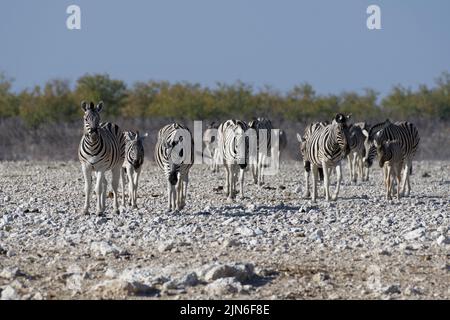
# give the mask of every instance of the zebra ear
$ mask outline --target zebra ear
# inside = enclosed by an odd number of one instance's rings
[[[87,109],[87,102],[86,101],[82,101],[81,103],[81,107],[85,112]]]
[[[364,135],[364,136],[368,138],[369,136],[369,132],[365,129],[363,129],[362,132]]]
[[[102,109],[104,104],[103,101],[100,101],[97,106],[96,108],[97,112],[100,112]]]
[[[144,139],[148,137],[148,133],[143,134],[145,135],[139,136],[139,140],[143,141]]]

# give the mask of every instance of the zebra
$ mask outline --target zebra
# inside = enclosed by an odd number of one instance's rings
[[[279,160],[280,158],[281,152],[286,149],[287,145],[287,135],[285,131],[281,129],[280,129],[278,134],[279,136],[279,142],[278,155]]]
[[[131,131],[125,131],[124,134],[126,142],[125,147],[125,159],[122,168],[122,197],[123,206],[125,206],[125,173],[128,177],[129,197],[129,205],[133,207],[133,208],[137,208],[137,193],[139,177],[141,172],[144,159],[144,153],[143,140],[148,136],[148,132],[141,136],[137,130],[137,132]]]
[[[218,145],[222,160],[226,170],[226,183],[225,190],[228,202],[232,202],[235,198],[236,194],[236,184],[238,171],[240,174],[239,178],[240,188],[240,195],[242,199],[244,196],[244,173],[249,161],[249,138],[248,134],[249,128],[245,122],[240,120],[228,120],[220,124],[218,131]]]
[[[257,147],[255,154],[251,153],[252,160],[250,161],[251,165],[251,169],[254,181],[255,184],[262,185],[264,184],[264,167],[268,157],[266,156],[272,157],[271,147],[272,149],[271,134],[273,128],[272,124],[270,120],[265,118],[258,118],[253,120],[248,123],[249,128],[254,129],[256,133],[256,137]]]
[[[177,210],[182,210],[186,204],[187,190],[189,179],[189,171],[193,164],[194,156],[192,134],[188,128],[178,123],[173,123],[165,126],[159,130],[154,156],[159,167],[163,172],[167,180],[168,206],[168,211]]]
[[[300,155],[302,156],[304,169],[305,185],[306,187],[305,192],[303,195],[304,198],[310,198],[309,179],[311,168],[311,162],[307,159],[306,144],[307,141],[312,135],[316,130],[326,127],[330,123],[327,121],[323,122],[318,122],[309,124],[305,129],[302,137],[298,132],[297,135],[297,139],[300,144]],[[319,168],[319,172],[320,180],[323,180],[323,173],[322,168]]]
[[[347,119],[351,116],[345,116],[340,113],[336,115],[331,124],[316,129],[306,141],[305,152],[305,156],[308,163],[309,161],[312,168],[313,187],[312,200],[315,203],[317,196],[317,173],[321,167],[323,171],[324,179],[325,197],[328,202],[330,200],[329,183],[329,177],[332,168],[336,168],[337,176],[337,183],[335,193],[331,199],[336,200],[339,192],[341,180],[341,171],[340,162],[349,152],[349,146],[348,142],[349,136],[347,124]]]
[[[217,144],[217,133],[218,125],[214,122],[212,122],[207,128],[204,133],[203,136],[203,142],[204,142],[207,153],[211,160],[210,165],[211,170],[215,173],[219,171],[219,165],[220,161],[219,154],[219,150]]]
[[[374,139],[374,146],[376,147],[377,153],[379,157],[379,166],[383,169],[384,177],[384,181],[386,189],[386,200],[391,200],[392,198],[391,194],[393,193],[392,180],[396,179],[397,183],[397,199],[400,199],[401,172],[403,165],[403,152],[401,144],[398,140],[391,140],[385,141],[380,144]]]
[[[373,162],[373,150],[376,149],[375,142],[380,145],[384,142],[391,140],[397,140],[401,146],[403,158],[403,175],[400,192],[406,196],[409,196],[411,190],[409,177],[412,173],[412,161],[417,151],[420,141],[419,133],[415,125],[409,122],[404,121],[392,123],[388,118],[387,120],[372,127],[369,132],[363,130],[363,132],[366,137],[365,146],[367,155],[365,161],[366,165],[369,165],[372,160]]]
[[[91,172],[95,172],[97,178],[95,191],[97,196],[97,214],[102,214],[105,208],[106,192],[107,183],[104,175],[106,171],[111,170],[112,174],[112,185],[114,201],[114,213],[119,213],[117,195],[117,191],[119,183],[122,165],[124,160],[125,152],[125,139],[120,129],[117,125],[108,122],[100,123],[100,112],[104,106],[102,100],[96,105],[92,102],[88,103],[84,101],[80,104],[84,112],[84,132],[79,145],[78,154],[80,160],[85,181],[85,203],[83,213],[88,214],[92,180]]]
[[[350,137],[349,140],[350,153],[347,157],[351,181],[355,182],[356,184],[358,175],[362,181],[367,181],[369,168],[363,166],[363,160],[365,156],[365,136],[363,133],[363,129],[368,129],[367,124],[363,122],[350,125],[349,130]]]

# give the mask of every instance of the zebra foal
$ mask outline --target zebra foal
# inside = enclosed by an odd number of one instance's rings
[[[386,141],[380,144],[375,140],[374,142],[379,158],[379,164],[382,169],[383,167],[384,177],[384,182],[386,189],[386,199],[391,201],[393,190],[393,180],[396,179],[397,183],[397,198],[400,199],[401,172],[403,165],[403,152],[402,147],[400,142],[396,140],[391,141]]]
[[[143,140],[148,136],[148,132],[141,136],[137,130],[137,132],[131,131],[125,131],[124,134],[126,143],[125,144],[125,158],[122,169],[122,202],[125,207],[125,181],[127,175],[128,181],[128,187],[129,205],[133,207],[133,208],[137,208],[137,193],[139,178],[144,160],[144,153]]]

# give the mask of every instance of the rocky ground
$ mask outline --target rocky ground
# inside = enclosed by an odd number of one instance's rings
[[[211,174],[206,167],[198,166],[192,168],[187,207],[180,213],[166,213],[166,188],[162,175],[149,161],[144,168],[139,193],[139,210],[124,209],[120,215],[111,214],[112,200],[107,201],[109,211],[104,217],[80,215],[84,196],[81,169],[77,162],[61,163],[2,162],[0,166],[0,293],[2,299],[74,299],[97,298],[172,299],[222,298],[261,299],[450,299],[450,162],[415,162],[411,197],[390,201],[385,201],[380,169],[374,170],[368,183],[349,184],[345,169],[345,180],[338,201],[328,203],[321,197],[316,205],[300,197],[303,188],[303,170],[298,162],[283,163],[279,175],[267,178],[265,187],[253,186],[247,173],[245,189],[246,197],[233,204],[226,203],[221,187],[224,183],[224,173]],[[93,200],[91,211],[96,212]]]

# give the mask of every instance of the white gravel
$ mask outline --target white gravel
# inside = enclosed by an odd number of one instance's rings
[[[166,186],[162,175],[152,163],[147,162],[141,175],[138,204],[139,209],[122,208],[120,216],[112,214],[112,199],[107,199],[106,217],[80,215],[84,199],[81,169],[78,162],[61,163],[2,162],[0,169],[0,298],[5,299],[71,299],[94,298],[179,299],[219,298],[266,299],[352,298],[373,299],[450,299],[450,162],[415,162],[411,197],[386,202],[379,168],[372,171],[369,183],[349,184],[348,173],[344,164],[344,182],[337,202],[324,202],[322,191],[316,204],[301,198],[303,187],[303,170],[299,162],[282,163],[278,176],[268,176],[263,188],[253,185],[250,175],[246,175],[245,198],[229,205],[220,187],[224,185],[224,171],[213,175],[206,166],[194,166],[191,171],[187,205],[183,212],[166,213]],[[94,195],[90,211],[95,211]]]

